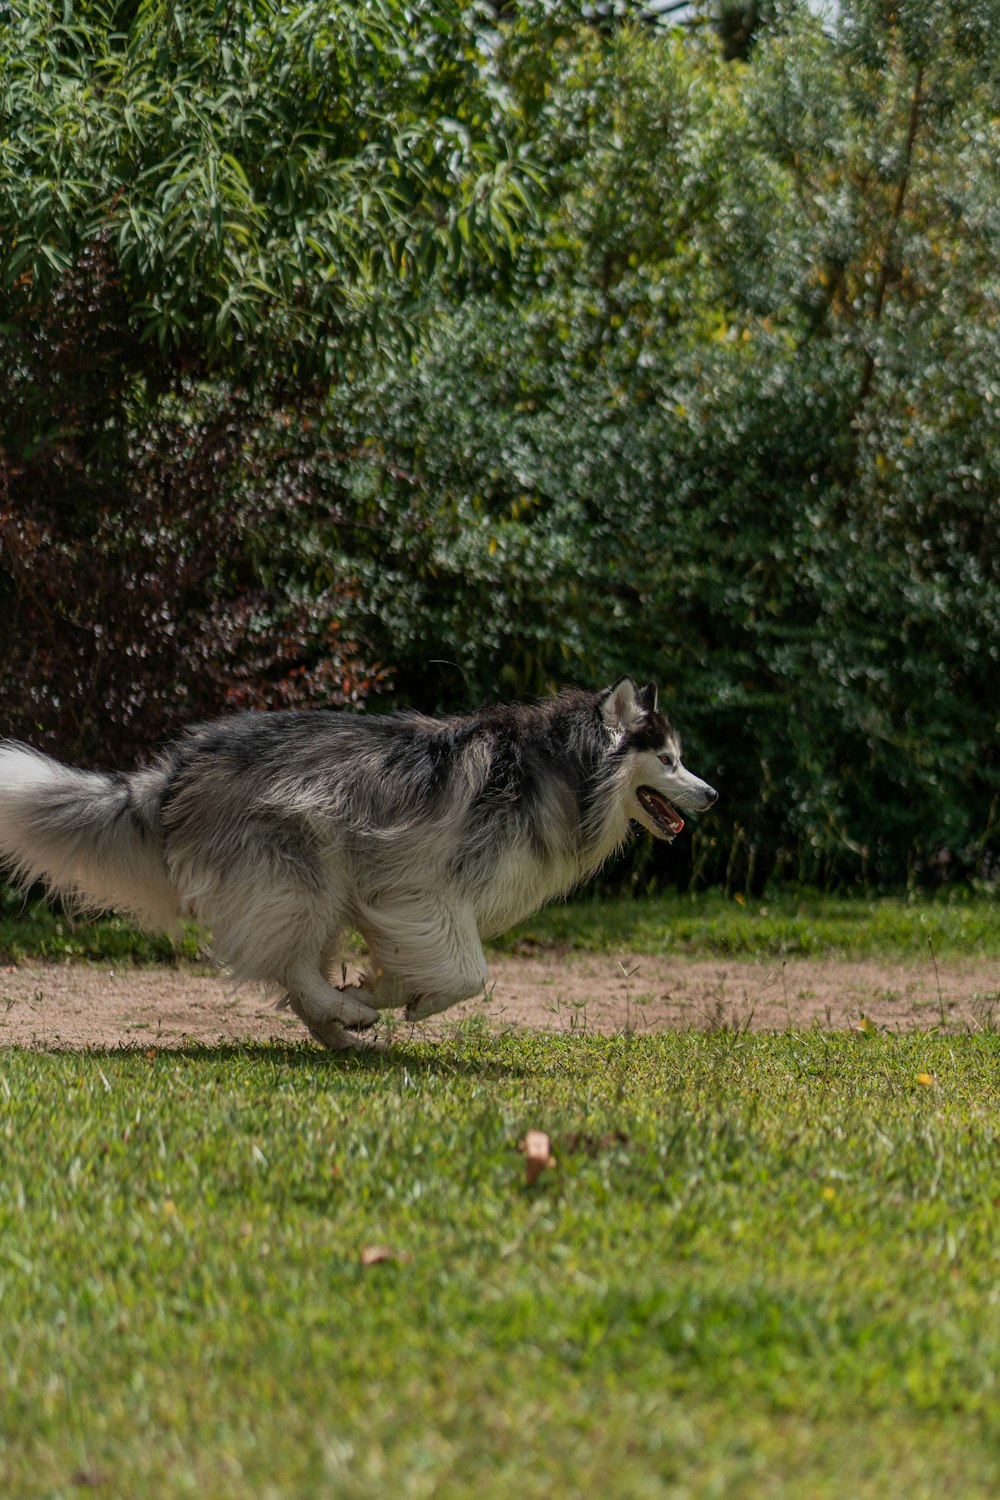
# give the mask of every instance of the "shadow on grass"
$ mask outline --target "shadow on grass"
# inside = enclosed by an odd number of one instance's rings
[[[137,1059],[153,1064],[158,1062],[216,1066],[259,1063],[280,1071],[310,1071],[320,1078],[338,1074],[381,1076],[425,1076],[466,1074],[495,1079],[534,1077],[537,1070],[522,1060],[497,1058],[495,1046],[475,1033],[464,1038],[460,1032],[454,1038],[415,1043],[394,1040],[385,1050],[364,1052],[324,1050],[309,1042],[258,1041],[206,1043],[193,1041],[166,1047],[149,1041],[109,1046],[25,1048],[14,1047],[7,1050],[30,1052],[36,1056],[114,1061]]]

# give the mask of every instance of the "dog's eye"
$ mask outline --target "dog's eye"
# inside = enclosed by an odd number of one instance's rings
[[[675,770],[677,766],[677,757],[669,753],[659,754],[658,760],[669,770]]]

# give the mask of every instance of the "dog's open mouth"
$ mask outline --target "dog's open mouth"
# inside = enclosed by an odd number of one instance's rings
[[[674,838],[684,828],[684,820],[668,802],[652,788],[643,786],[637,789],[636,796],[644,809],[668,838]]]

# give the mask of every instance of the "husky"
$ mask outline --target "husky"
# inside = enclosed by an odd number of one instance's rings
[[[657,688],[623,677],[597,694],[571,688],[534,704],[491,705],[473,714],[437,719],[409,710],[381,716],[318,710],[239,714],[189,728],[149,766],[129,773],[76,770],[16,741],[0,741],[0,863],[23,885],[39,881],[74,909],[122,911],[146,928],[171,928],[188,916],[210,928],[215,954],[237,982],[261,982],[302,1020],[316,1039],[336,1050],[377,1045],[369,1031],[384,1010],[399,1007],[415,1022],[484,992],[489,977],[481,940],[499,934],[596,873],[638,823],[657,839],[672,841],[684,826],[681,814],[710,808],[718,793],[683,767],[678,736],[657,706]],[[334,984],[342,936],[350,926],[367,941],[369,964],[358,984]]]

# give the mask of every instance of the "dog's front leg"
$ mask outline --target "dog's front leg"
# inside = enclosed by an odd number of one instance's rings
[[[377,1010],[361,1000],[355,987],[340,988],[331,984],[319,969],[304,960],[291,966],[283,978],[287,994],[284,1001],[305,1023],[314,1037],[325,1045],[334,1049],[359,1049],[377,1045],[372,1038],[361,1038],[355,1028],[371,1027],[379,1019]]]
[[[363,931],[369,943],[372,963],[364,984],[379,1009],[402,1007],[408,1020],[418,1021],[482,993],[488,981],[488,969],[473,914],[462,903],[437,900],[431,903],[424,892],[408,900],[397,898],[392,904],[367,913]]]
[[[289,993],[279,1004],[279,1009],[287,1006],[304,1022],[313,1038],[332,1050],[352,1050],[361,1051],[382,1050],[384,1046],[381,1040],[368,1031],[358,1031],[333,1018],[319,1016],[314,1008],[306,1009],[300,997]]]

